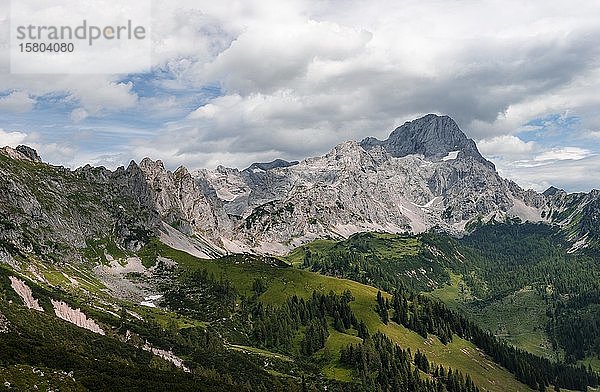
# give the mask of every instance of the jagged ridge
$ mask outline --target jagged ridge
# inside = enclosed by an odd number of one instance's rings
[[[589,214],[598,194],[570,195],[553,189],[542,194],[524,190],[513,182],[500,177],[491,163],[481,156],[473,140],[468,138],[450,117],[431,114],[398,127],[383,141],[368,137],[359,143],[352,141],[342,143],[323,156],[292,162],[277,160],[267,163],[257,163],[242,171],[223,167],[190,173],[183,166],[171,173],[162,163],[148,158],[113,171],[87,166],[72,172],[56,168],[66,178],[82,178],[86,183],[77,189],[79,193],[97,192],[95,186],[113,190],[109,193],[158,218],[185,234],[198,236],[200,242],[190,246],[205,247],[207,257],[221,254],[225,250],[236,252],[282,253],[309,240],[322,237],[343,238],[360,231],[419,232],[434,228],[456,233],[467,230],[473,223],[514,217],[529,221],[555,222],[568,227],[572,242],[584,241],[592,231],[589,221],[581,217]],[[36,195],[16,190],[28,188],[5,166],[2,174],[15,180],[3,188],[21,195],[17,199],[3,195],[6,205],[18,205],[25,200],[36,204]],[[25,160],[37,166],[36,153],[24,148],[14,150],[4,148],[4,155],[10,159]],[[143,223],[144,227],[156,233],[162,230],[155,217]],[[114,202],[102,204],[98,209],[109,215],[120,208]],[[119,224],[120,230],[131,233],[126,224]],[[57,197],[57,203],[66,206],[67,202]],[[72,229],[90,235],[90,230]],[[64,187],[80,186],[73,181]]]

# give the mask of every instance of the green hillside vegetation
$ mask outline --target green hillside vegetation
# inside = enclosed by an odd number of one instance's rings
[[[317,251],[310,243],[291,252],[287,259],[300,265],[299,260],[304,259],[302,266],[313,270],[316,264],[320,272],[370,282],[386,290],[395,282],[400,282],[400,287],[417,288],[430,293],[497,336],[529,352],[559,361],[565,358],[570,362],[577,358],[589,358],[590,351],[579,353],[579,357],[569,354],[569,345],[573,351],[577,344],[560,344],[566,340],[577,341],[583,348],[594,343],[591,313],[578,312],[580,318],[568,313],[560,303],[566,298],[555,295],[559,289],[566,295],[595,286],[595,274],[582,277],[594,263],[593,259],[580,255],[569,255],[559,232],[549,226],[525,224],[503,224],[482,227],[473,234],[460,240],[455,240],[435,234],[409,236],[405,235],[357,234],[335,245],[330,243]],[[406,285],[396,276],[407,271],[399,268],[403,262],[406,267],[425,269],[433,264],[442,267],[449,276],[448,283],[423,288],[421,284]],[[390,258],[390,266],[375,269],[365,265],[364,259],[385,262],[384,254],[390,249],[394,249],[394,254],[403,256]],[[421,267],[415,266],[415,243],[419,244],[434,257],[421,258]],[[310,259],[323,260],[341,260],[333,264],[305,261]],[[567,323],[573,316],[582,323]],[[556,317],[556,307],[564,314],[561,318]],[[557,323],[564,333],[556,334]],[[587,300],[593,297],[594,293],[588,293]],[[398,248],[405,244],[404,251]]]
[[[201,259],[171,248],[154,238],[137,253],[146,267],[154,266],[154,278],[164,296],[159,304],[166,309],[146,307],[110,298],[100,282],[84,272],[90,262],[103,263],[105,253],[121,258],[134,255],[107,239],[87,243],[88,261],[79,266],[67,264],[61,268],[34,258],[27,259],[48,282],[44,284],[27,281],[46,313],[24,309],[19,298],[10,287],[8,266],[1,269],[2,295],[0,310],[17,333],[2,341],[2,374],[17,383],[26,379],[15,375],[18,366],[47,370],[51,374],[73,371],[75,383],[64,378],[65,388],[85,388],[91,390],[133,390],[171,388],[171,383],[181,390],[228,390],[323,390],[371,390],[375,387],[426,391],[444,387],[449,390],[526,391],[556,382],[569,387],[574,375],[518,353],[523,363],[537,364],[548,373],[531,376],[515,368],[522,382],[498,363],[512,364],[499,354],[505,349],[480,333],[480,338],[445,320],[461,320],[448,309],[428,305],[426,297],[413,296],[422,290],[445,301],[452,308],[476,319],[499,336],[536,354],[544,353],[545,330],[537,327],[550,317],[541,311],[516,330],[494,322],[516,320],[519,309],[536,309],[548,297],[531,285],[516,291],[490,282],[483,251],[437,234],[414,236],[374,233],[356,235],[340,243],[324,239],[297,249],[284,259],[264,256],[230,255],[214,260]],[[61,299],[98,321],[108,336],[98,336],[55,318],[49,298]],[[346,354],[363,350],[375,363],[389,360],[380,356],[370,357],[374,348],[398,358],[385,374],[361,365],[358,357]],[[192,370],[189,374],[139,348],[146,340],[155,347],[170,349]],[[398,318],[393,295],[400,289],[408,307],[417,305],[418,312],[408,309],[406,321]],[[83,283],[84,292],[70,284],[69,277]],[[177,262],[173,267],[158,261],[160,256]],[[36,351],[29,348],[37,340],[44,341]],[[378,297],[378,288],[390,291]],[[468,268],[472,268],[470,278],[465,278]]]
[[[549,357],[564,357],[569,363],[589,358],[597,358],[600,354],[600,345],[597,339],[600,333],[597,321],[600,317],[600,259],[597,254],[587,252],[567,253],[568,245],[556,228],[540,224],[499,224],[484,226],[462,240],[468,260],[461,271],[463,279],[477,300],[464,302],[463,310],[479,318],[491,330],[500,334],[507,333],[509,339],[535,352],[544,353]],[[511,312],[514,320],[522,320],[519,324],[510,322]]]
[[[327,240],[319,240],[295,249],[285,258],[291,264],[327,275],[343,277],[366,284],[377,286],[389,291],[400,285],[417,290],[431,290],[449,282],[448,268],[458,261],[460,257],[451,241],[439,236],[426,234],[418,236],[406,234],[371,233],[358,233],[343,241],[335,243]]]
[[[153,241],[149,253],[150,258],[160,255],[178,261],[177,271],[168,271],[177,281],[164,282],[183,286],[193,284],[207,285],[222,284],[236,294],[230,318],[206,317],[196,318],[193,312],[182,311],[178,313],[119,302],[119,306],[132,310],[143,316],[144,322],[120,310],[118,317],[101,310],[105,304],[98,302],[90,306],[91,297],[80,292],[41,285],[25,279],[44,308],[44,313],[23,308],[20,299],[12,289],[7,277],[15,274],[2,267],[0,313],[8,319],[12,333],[5,335],[11,338],[1,340],[2,374],[11,385],[25,385],[33,379],[24,371],[14,371],[20,366],[46,370],[44,374],[60,374],[72,372],[74,380],[54,381],[68,390],[152,390],[164,388],[171,390],[208,390],[248,389],[295,390],[303,387],[320,389],[325,384],[333,391],[349,384],[360,390],[360,378],[352,366],[340,362],[340,351],[351,344],[361,344],[359,325],[372,333],[380,331],[395,335],[394,342],[403,343],[399,338],[410,337],[402,347],[410,350],[421,347],[422,353],[436,357],[431,362],[443,367],[456,369],[465,374],[477,370],[474,381],[482,384],[499,385],[512,385],[514,390],[528,390],[509,373],[499,367],[479,371],[471,356],[489,361],[481,352],[465,353],[460,349],[438,343],[430,344],[413,332],[392,324],[384,325],[375,311],[376,289],[353,281],[334,278],[292,268],[278,259],[238,255],[216,260],[202,260]],[[242,330],[253,331],[239,316],[244,303],[260,303],[278,308],[294,297],[309,299],[316,293],[352,296],[348,307],[356,319],[356,323],[336,328],[335,312],[325,316],[327,335],[324,345],[305,352],[301,350],[309,325],[302,325],[295,331],[290,350],[259,343]],[[48,298],[64,300],[99,322],[108,336],[97,335],[55,318]],[[157,347],[172,349],[192,370],[191,374],[182,372],[171,364],[138,348],[145,339]],[[231,299],[215,296],[213,304],[208,301],[208,309],[219,309]],[[134,340],[124,343],[124,336],[127,329],[133,333]],[[51,266],[46,268],[44,275],[56,274]],[[435,355],[442,351],[447,353],[446,357]],[[462,365],[455,366],[457,357]],[[270,365],[264,367],[266,357]]]
[[[35,298],[39,300],[45,312],[27,309],[21,305],[21,299],[10,287],[7,276],[14,275],[4,268],[0,268],[0,313],[9,324],[7,332],[0,335],[0,378],[16,387],[31,384],[32,380],[39,379],[39,388],[49,382],[54,388],[62,386],[69,390],[124,391],[170,390],[174,391],[271,390],[295,389],[296,383],[288,384],[268,374],[257,361],[236,351],[224,348],[219,340],[211,338],[209,330],[191,327],[178,330],[163,328],[151,321],[144,322],[132,317],[104,317],[70,300],[72,305],[86,309],[86,313],[93,315],[107,332],[105,337],[75,326],[55,317],[48,298],[57,298],[57,294],[28,281]],[[170,363],[140,348],[145,340],[168,347],[178,347],[178,351],[187,351],[190,359],[188,364],[195,367],[193,373],[185,373]],[[126,344],[122,335],[127,330],[134,331],[132,340]],[[32,371],[38,376],[29,376]],[[72,376],[63,377],[67,373]]]
[[[451,283],[430,293],[434,297],[440,299],[452,309],[469,316],[472,320],[476,320],[483,327],[499,337],[518,347],[537,355],[558,360],[564,357],[562,352],[553,348],[545,328],[549,320],[547,313],[547,305],[543,297],[529,287],[520,290],[496,300],[484,302],[475,300],[470,293],[460,275],[452,274]]]
[[[179,261],[179,266],[185,273],[194,270],[205,270],[217,277],[222,277],[230,281],[240,294],[247,296],[254,296],[253,283],[256,279],[264,280],[266,290],[259,295],[260,300],[266,304],[277,306],[282,305],[289,298],[295,295],[302,298],[310,298],[314,291],[325,293],[332,291],[340,295],[349,289],[354,299],[348,304],[358,320],[364,321],[370,333],[381,332],[392,338],[394,342],[414,353],[418,350],[431,358],[432,362],[447,369],[451,368],[470,375],[475,383],[485,389],[492,391],[504,391],[506,387],[516,391],[530,389],[515,379],[513,375],[498,365],[482,367],[480,363],[494,363],[486,355],[469,343],[457,338],[446,346],[434,337],[425,338],[395,323],[383,324],[375,310],[377,289],[350,280],[331,277],[290,267],[280,260],[274,258],[245,255],[228,256],[217,260],[203,260],[160,244],[155,243],[156,254]],[[343,381],[356,380],[360,378],[340,362],[339,348],[349,344],[358,342],[357,331],[351,327],[344,333],[336,331],[332,319],[328,329],[333,330],[328,337],[324,349],[318,351],[312,356],[320,371],[323,370],[327,376]]]

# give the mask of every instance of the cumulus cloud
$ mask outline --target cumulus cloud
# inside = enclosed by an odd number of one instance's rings
[[[600,131],[589,131],[583,136],[590,138],[596,139],[600,139]]]
[[[179,69],[178,78],[203,83],[218,81],[226,94],[199,106],[184,119],[164,131],[187,134],[186,144],[176,144],[177,137],[165,137],[179,154],[205,154],[207,146],[221,148],[217,153],[262,153],[273,151],[280,155],[297,157],[324,152],[339,141],[374,135],[382,138],[403,121],[431,112],[448,114],[455,118],[469,136],[484,140],[479,144],[487,151],[514,158],[524,157],[536,149],[535,143],[523,142],[511,133],[521,130],[529,120],[569,109],[586,119],[597,101],[593,91],[599,87],[597,75],[599,49],[595,43],[600,33],[589,13],[595,6],[588,4],[566,9],[557,2],[545,7],[523,6],[515,17],[513,9],[498,1],[469,4],[408,2],[401,7],[392,2],[379,1],[376,8],[371,2],[353,1],[351,6],[340,9],[338,2],[309,3],[297,2],[278,20],[263,8],[250,4],[251,16],[236,8],[231,13],[227,33],[217,35],[219,43],[226,34],[232,42],[205,62],[189,62]],[[224,17],[215,11],[213,21]]]
[[[11,132],[0,129],[0,147],[7,146],[15,147],[20,144],[26,141],[28,136],[26,133],[15,131]]]
[[[479,141],[477,145],[484,156],[494,162],[500,174],[513,180],[526,189],[533,189],[541,192],[551,186],[557,186],[570,192],[585,191],[598,187],[595,174],[600,168],[600,160],[597,155],[588,149],[570,146],[564,147],[545,147],[533,142],[525,142],[516,136],[505,135]]]
[[[488,139],[484,139],[478,142],[477,145],[481,153],[485,156],[511,158],[516,159],[525,157],[529,157],[536,148],[536,143],[531,141],[526,142],[515,136],[511,135],[501,135],[503,136],[498,136]]]
[[[530,188],[541,192],[551,186],[562,188],[570,192],[588,192],[591,188],[599,189],[598,184],[593,182],[600,170],[600,157],[596,154],[579,159],[567,159],[534,163],[530,161],[519,162],[502,161],[495,163],[501,175],[514,179],[522,186],[526,188]]]
[[[72,111],[70,116],[73,121],[73,122],[77,123],[82,121],[88,117],[89,115],[88,111],[82,108],[78,108]]]
[[[6,111],[13,112],[22,113],[30,111],[35,103],[35,99],[32,99],[27,92],[21,91],[14,91],[4,96],[0,96],[0,111]]]
[[[534,158],[535,161],[552,161],[575,160],[580,160],[593,155],[590,150],[585,149],[576,147],[562,147],[560,148],[556,148],[546,151],[539,155]]]
[[[97,155],[120,153],[158,157],[172,165],[185,164],[193,168],[212,165],[245,166],[253,160],[270,160],[277,157],[296,159],[324,152],[343,140],[374,136],[382,138],[402,122],[430,112],[451,115],[480,148],[511,176],[519,170],[508,171],[508,164],[520,161],[538,165],[576,162],[593,165],[598,146],[578,146],[566,139],[543,143],[551,128],[528,125],[531,120],[565,112],[580,119],[577,137],[594,139],[600,126],[599,97],[600,79],[600,29],[597,22],[600,4],[583,0],[520,4],[494,0],[476,2],[329,0],[316,2],[307,0],[249,0],[244,2],[183,0],[155,2],[152,31],[154,72],[138,79],[121,75],[58,75],[54,78],[0,74],[0,83],[6,91],[23,91],[33,98],[61,92],[68,107],[67,118],[86,123],[97,117],[107,121],[121,118],[123,114],[147,121],[155,132],[151,137],[130,138],[122,145],[115,142]],[[522,140],[519,132],[536,130],[536,142]],[[216,91],[212,96],[201,91],[208,85]],[[568,150],[566,145],[590,151]],[[159,113],[169,118],[161,124]]]

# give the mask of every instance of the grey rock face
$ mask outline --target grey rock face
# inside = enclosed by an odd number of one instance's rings
[[[547,197],[551,197],[557,194],[562,193],[566,193],[564,190],[556,188],[557,187],[551,186],[543,192],[543,195]]]
[[[197,174],[197,179],[207,183],[221,202],[229,219],[226,230],[219,230],[235,248],[265,252],[281,253],[310,239],[322,237],[344,237],[358,231],[422,231],[434,227],[439,227],[451,232],[461,232],[469,221],[478,217],[485,220],[502,219],[507,216],[518,216],[525,220],[542,221],[541,211],[545,198],[532,191],[524,191],[514,183],[500,177],[492,165],[479,154],[473,141],[467,138],[450,118],[427,116],[414,124],[409,123],[393,132],[386,142],[346,142],[337,146],[324,156],[306,159],[296,165],[271,168],[264,170],[256,166],[242,171],[220,167],[215,170],[203,170]],[[414,135],[404,145],[401,136],[405,134]]]
[[[298,161],[289,162],[282,159],[276,159],[272,161],[265,163],[254,163],[244,171],[265,171],[277,168],[293,166],[299,163]]]
[[[458,151],[461,156],[469,156],[475,158],[482,163],[491,164],[482,157],[477,149],[475,142],[467,137],[459,128],[455,121],[447,116],[439,116],[430,114],[421,118],[408,122],[397,128],[392,132],[387,140],[381,141],[375,138],[365,138],[360,144],[364,149],[369,150],[376,146],[381,146],[394,157],[401,157],[409,155],[422,155],[426,158],[437,160],[442,159],[452,152]]]
[[[0,153],[0,250],[6,251],[14,257],[31,253],[54,260],[60,263],[79,259],[79,251],[88,245],[89,240],[100,239],[113,241],[124,248],[137,250],[146,242],[161,222],[158,214],[137,203],[132,199],[129,191],[125,191],[113,180],[113,173],[103,168],[93,168],[89,166],[76,171],[72,171],[43,164],[36,163],[31,159],[23,159],[10,153]]]
[[[30,147],[24,145],[20,145],[15,148],[15,149],[22,154],[34,162],[42,162],[42,161],[36,150]]]
[[[480,155],[474,142],[466,137],[453,120],[446,116],[429,115],[398,127],[385,142],[370,137],[359,143],[352,141],[341,143],[323,156],[305,159],[300,162],[277,161],[253,165],[242,171],[221,166],[213,170],[204,169],[193,173],[182,167],[172,172],[166,169],[161,161],[146,159],[115,171],[87,166],[73,172],[55,168],[28,180],[33,164],[27,163],[18,174],[9,163],[0,167],[0,201],[19,213],[7,223],[16,227],[26,221],[35,231],[61,233],[41,235],[44,240],[55,236],[81,248],[88,237],[110,232],[131,250],[143,245],[144,238],[135,237],[141,231],[159,233],[164,222],[183,233],[196,236],[197,242],[206,247],[207,254],[218,254],[222,248],[233,252],[284,253],[296,246],[316,238],[343,238],[360,231],[419,232],[433,228],[461,234],[474,222],[517,217],[524,221],[553,222],[573,230],[569,237],[574,241],[584,241],[598,234],[594,226],[599,193],[572,195],[552,189],[542,194],[521,188],[515,183],[499,176],[493,165]],[[26,249],[31,246],[17,229],[3,231],[0,238]],[[22,156],[21,152],[10,149],[4,155]],[[27,186],[33,183],[43,185],[37,187]]]

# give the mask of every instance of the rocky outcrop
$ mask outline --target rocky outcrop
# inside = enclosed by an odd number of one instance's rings
[[[10,327],[11,325],[8,319],[0,312],[0,334],[4,333],[8,333],[10,331]]]
[[[478,150],[474,141],[466,137],[454,120],[447,116],[439,116],[431,114],[406,123],[394,130],[386,140],[382,141],[372,137],[364,139],[360,144],[365,150],[370,150],[376,146],[382,146],[392,157],[401,157],[409,155],[421,155],[430,160],[454,159],[460,157],[471,157],[484,164],[493,168],[493,164],[482,157]]]
[[[11,286],[15,291],[22,299],[24,304],[27,308],[32,309],[43,312],[44,310],[40,305],[37,299],[34,298],[31,290],[27,284],[23,281],[13,276],[8,276],[11,282]]]
[[[186,372],[190,372],[190,369],[185,366],[182,359],[178,357],[171,351],[161,349],[154,347],[147,342],[142,346],[142,349],[146,350],[159,357],[174,364],[177,367],[181,369]]]
[[[480,155],[473,141],[467,138],[450,117],[429,115],[397,128],[387,140],[366,139],[359,143],[351,141],[340,144],[322,157],[308,158],[294,165],[275,167],[264,170],[256,165],[242,171],[220,167],[213,171],[203,170],[197,173],[197,179],[209,184],[221,202],[230,219],[226,232],[229,242],[223,244],[230,249],[280,253],[309,240],[322,237],[344,237],[358,231],[422,231],[436,227],[452,232],[461,232],[471,219],[503,219],[508,216],[517,216],[525,220],[540,221],[545,204],[545,197],[532,191],[525,191],[513,182],[501,178],[495,170],[494,166]]]
[[[265,171],[277,168],[287,167],[295,165],[299,163],[298,161],[294,161],[290,162],[280,159],[276,159],[272,161],[265,163],[254,163],[245,170],[254,172],[257,171]]]
[[[105,333],[102,329],[94,320],[89,318],[79,309],[73,309],[67,304],[61,301],[57,301],[52,299],[51,302],[53,306],[56,316],[64,320],[95,333],[102,335],[105,335]]]
[[[23,147],[16,149],[5,148],[0,151],[0,258],[9,262],[14,261],[5,255],[25,257],[32,253],[60,263],[80,260],[81,249],[87,248],[89,240],[111,241],[126,249],[139,250],[161,226],[161,219],[157,212],[133,199],[131,192],[118,181],[118,174],[105,169],[88,166],[74,171],[37,162],[38,157],[34,150]]]
[[[16,152],[17,151],[30,160],[30,161],[38,163],[42,162],[42,160],[35,149],[32,148],[24,145],[20,145],[15,148]]]

